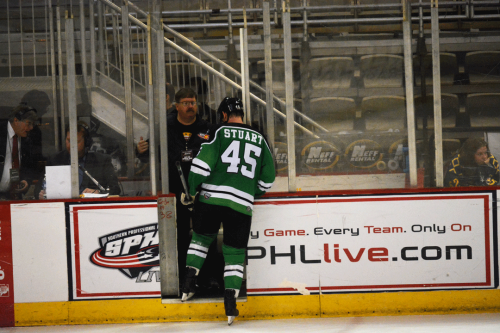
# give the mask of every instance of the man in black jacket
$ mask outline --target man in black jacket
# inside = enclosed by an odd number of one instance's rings
[[[35,164],[37,159],[33,151],[33,143],[28,137],[28,133],[33,129],[34,123],[37,119],[36,110],[26,105],[19,105],[13,109],[9,116],[8,120],[0,121],[0,199],[21,199],[21,194],[27,190],[30,182],[36,178]],[[14,156],[17,156],[17,162]]]
[[[197,94],[190,88],[182,88],[175,95],[175,110],[167,114],[167,129],[168,151],[169,177],[169,192],[175,193],[176,197],[178,262],[180,269],[186,266],[186,255],[190,241],[190,221],[193,213],[185,206],[181,204],[180,199],[183,188],[176,166],[176,162],[179,161],[184,174],[188,175],[194,157],[198,154],[201,144],[208,141],[210,124],[198,117]],[[149,158],[149,147],[146,141],[141,140],[137,146],[138,157],[144,161]],[[180,270],[180,280],[183,281],[184,270]]]
[[[78,160],[79,165],[83,167],[79,169],[79,193],[100,193],[99,187],[93,181],[84,171],[85,170],[111,195],[117,195],[121,192],[115,172],[109,156],[104,154],[89,151],[92,144],[88,125],[82,121],[78,121],[77,126],[77,138]],[[67,135],[66,140],[66,149],[49,158],[47,162],[47,166],[62,165],[71,165],[70,146],[70,133],[69,126],[66,130]],[[39,194],[39,199],[43,199],[45,192],[42,188]]]

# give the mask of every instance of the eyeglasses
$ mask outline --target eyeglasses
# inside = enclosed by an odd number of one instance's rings
[[[185,107],[191,106],[195,106],[196,104],[196,102],[180,102],[181,105]]]

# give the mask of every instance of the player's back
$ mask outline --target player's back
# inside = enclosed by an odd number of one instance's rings
[[[195,189],[200,190],[200,201],[210,204],[225,206],[248,215],[252,214],[254,196],[263,194],[271,187],[275,177],[274,163],[270,149],[266,140],[263,135],[249,126],[244,124],[229,123],[221,125],[214,130],[209,142],[203,144],[198,156],[194,159],[189,178],[190,187],[194,193]]]

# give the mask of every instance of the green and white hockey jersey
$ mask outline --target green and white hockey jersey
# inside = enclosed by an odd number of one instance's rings
[[[245,124],[230,123],[221,125],[215,129],[215,133],[211,135],[210,141],[202,144],[199,153],[193,161],[190,171],[189,178],[190,195],[194,196],[196,192],[200,191],[199,200],[204,203],[228,207],[247,215],[252,215],[254,197],[263,194],[271,188],[275,179],[275,169],[272,153],[264,136]]]

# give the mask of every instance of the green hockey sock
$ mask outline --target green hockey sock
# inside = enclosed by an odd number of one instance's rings
[[[217,234],[202,235],[194,232],[192,238],[187,254],[186,266],[190,266],[198,269],[199,271],[202,267],[208,252],[209,248],[214,239],[217,237]]]
[[[224,275],[224,279],[225,289],[234,289],[239,291],[241,287],[243,277],[244,267],[245,253],[245,249],[239,249],[223,244],[222,249],[224,257],[225,262]]]

